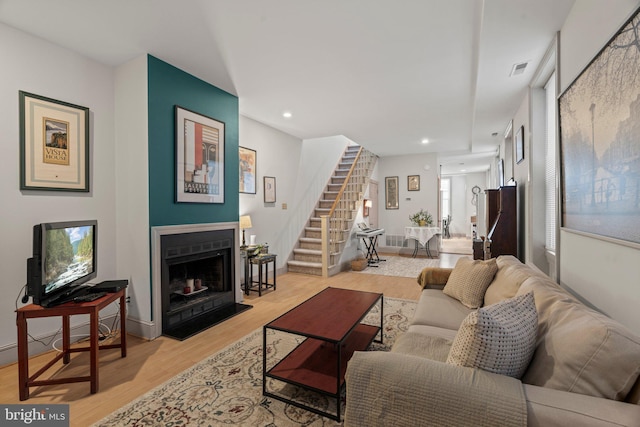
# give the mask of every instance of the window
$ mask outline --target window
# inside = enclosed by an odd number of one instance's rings
[[[544,87],[546,98],[546,116],[545,137],[546,141],[545,186],[546,212],[545,216],[546,232],[545,246],[548,251],[555,252],[556,246],[556,145],[556,74],[554,71]]]
[[[445,219],[450,215],[451,211],[451,202],[450,198],[451,190],[451,178],[444,178],[444,176],[441,180],[440,194],[441,194],[442,218]]]

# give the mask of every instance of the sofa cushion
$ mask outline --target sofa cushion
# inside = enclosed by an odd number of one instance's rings
[[[486,290],[494,278],[497,270],[497,266],[495,257],[487,261],[475,260],[465,257],[459,259],[449,277],[443,291],[447,295],[458,300],[467,307],[474,309],[482,306]]]
[[[477,368],[499,374],[520,378],[524,373],[530,361],[535,349],[537,326],[537,314],[533,294],[528,293],[481,308],[470,314],[463,322],[454,341],[446,363],[462,366]]]
[[[521,284],[534,273],[533,269],[527,266],[516,259],[516,263],[505,262],[500,257],[497,261],[498,269],[493,280],[486,290],[484,297],[484,305],[490,305],[515,296]]]
[[[426,325],[450,329],[457,331],[465,317],[473,310],[466,307],[457,300],[446,295],[441,290],[433,289],[424,289],[422,293],[412,320],[410,325]]]
[[[537,277],[532,277],[523,283],[518,292],[519,294],[533,291],[539,318],[537,347],[529,367],[522,379],[524,383],[560,390],[616,400],[624,400],[640,374],[640,337],[615,321],[579,302],[550,280]]]
[[[409,330],[399,337],[394,344],[391,351],[398,353],[422,357],[435,361],[445,362],[449,353],[451,348],[452,340],[435,335],[427,334]]]

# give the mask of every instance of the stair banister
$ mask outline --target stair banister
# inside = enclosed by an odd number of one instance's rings
[[[322,277],[328,277],[329,275],[330,254],[334,251],[334,247],[337,234],[335,230],[338,230],[342,227],[331,227],[329,223],[334,217],[337,205],[342,202],[342,198],[345,192],[345,189],[349,186],[353,172],[357,167],[363,148],[360,147],[340,189],[336,197],[328,214],[321,216],[321,240],[322,244],[321,248],[322,252]]]

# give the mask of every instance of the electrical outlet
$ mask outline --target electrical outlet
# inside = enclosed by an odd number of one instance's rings
[[[282,203],[282,209],[285,210],[287,209],[287,203]]]

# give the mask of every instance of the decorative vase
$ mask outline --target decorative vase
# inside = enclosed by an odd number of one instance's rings
[[[422,227],[426,226],[426,221],[422,220],[418,222],[419,226]]]

